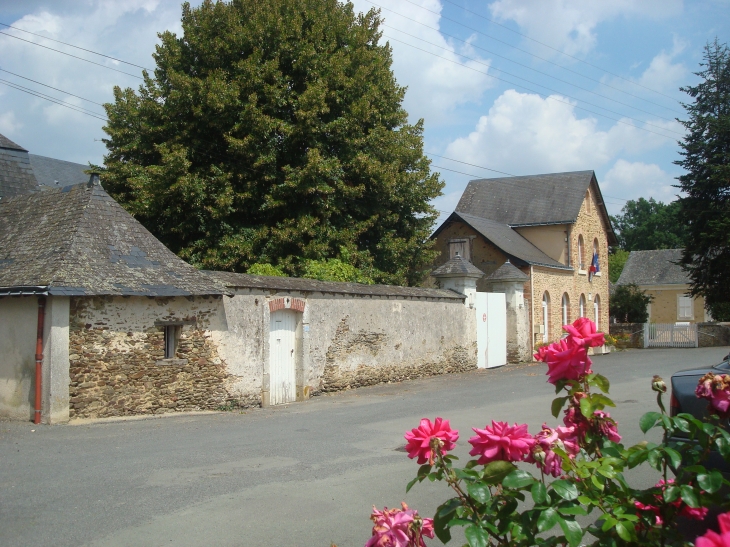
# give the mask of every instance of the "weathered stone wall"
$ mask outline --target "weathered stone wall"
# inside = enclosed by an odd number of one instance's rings
[[[228,405],[258,404],[258,400],[237,399],[228,390],[231,379],[225,362],[220,358],[212,336],[212,330],[220,330],[226,325],[220,298],[160,298],[150,299],[142,297],[79,297],[71,299],[69,334],[70,387],[70,418],[88,418],[201,410],[213,410]],[[175,359],[164,359],[164,328],[155,322],[187,322],[181,328]]]
[[[699,347],[707,347],[730,346],[730,323],[716,323],[698,323],[698,334],[699,338],[698,343]]]

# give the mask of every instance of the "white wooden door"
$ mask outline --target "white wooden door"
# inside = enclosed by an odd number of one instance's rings
[[[507,361],[506,356],[507,336],[506,313],[506,299],[504,294],[498,293],[486,293],[476,292],[476,298],[477,330],[478,368],[488,368],[505,365]]]
[[[295,401],[296,397],[296,312],[288,310],[279,310],[270,314],[270,405],[281,404]]]

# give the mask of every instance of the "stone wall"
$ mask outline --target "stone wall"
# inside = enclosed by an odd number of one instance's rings
[[[730,346],[730,323],[716,323],[698,323],[699,348],[700,347]]]
[[[230,376],[226,364],[219,356],[211,330],[220,330],[222,309],[220,298],[160,298],[150,299],[142,297],[77,297],[71,299],[69,328],[70,396],[70,418],[89,418],[202,410],[213,410],[232,405],[258,404],[257,400],[239,400],[229,392]],[[182,321],[175,359],[164,359],[164,329],[159,323]]]
[[[609,333],[614,336],[618,335],[629,336],[628,340],[616,345],[620,348],[643,348],[643,323],[610,323]]]

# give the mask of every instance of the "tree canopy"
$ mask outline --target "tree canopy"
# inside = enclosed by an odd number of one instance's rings
[[[611,217],[612,223],[616,230],[620,248],[627,251],[679,248],[683,248],[685,244],[686,232],[686,226],[678,219],[680,204],[676,201],[666,204],[650,199],[640,198],[636,200],[629,200],[622,209],[621,214]]]
[[[619,323],[646,323],[648,320],[648,311],[647,307],[652,300],[652,296],[646,295],[636,284],[618,285],[609,299],[610,313]]]
[[[170,249],[199,267],[244,272],[254,264],[270,264],[290,275],[301,275],[309,266],[335,259],[360,271],[365,278],[387,283],[416,284],[428,271],[435,255],[428,238],[437,214],[428,201],[440,195],[443,184],[423,153],[423,120],[410,125],[402,103],[406,89],[398,85],[392,71],[391,47],[381,43],[379,11],[355,14],[352,4],[328,0],[286,0],[214,2],[207,0],[195,9],[185,2],[182,8],[182,36],[163,31],[154,57],[157,67],[153,75],[145,73],[140,90],[114,88],[115,103],[105,105],[108,115],[104,183],[109,192]]]
[[[705,47],[703,69],[696,74],[703,79],[698,85],[680,88],[694,100],[684,105],[689,118],[681,122],[688,132],[680,143],[682,159],[675,162],[687,172],[678,178],[681,190],[686,194],[680,200],[680,219],[688,226],[687,244],[681,260],[691,279],[691,292],[693,296],[703,295],[707,306],[715,319],[721,319],[730,302],[730,196],[730,51],[726,44],[721,44],[716,40]]]
[[[608,255],[609,274],[609,278],[612,283],[616,283],[620,276],[630,253],[620,248],[612,249],[612,252]]]

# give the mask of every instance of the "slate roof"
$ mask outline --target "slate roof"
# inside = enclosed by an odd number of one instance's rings
[[[88,180],[89,176],[83,172],[89,169],[88,165],[80,164],[33,154],[28,154],[33,173],[39,185],[56,188],[84,182]]]
[[[21,147],[6,137],[0,134],[0,200],[14,196],[34,192],[38,190],[38,185],[34,175],[27,150]]]
[[[500,249],[512,259],[516,259],[518,263],[530,264],[568,270],[573,269],[553,259],[547,255],[509,226],[505,224],[456,211],[446,220],[431,237],[436,237],[441,230],[447,226],[450,221],[461,221],[467,224]]]
[[[487,278],[488,281],[496,282],[509,281],[521,281],[523,282],[528,280],[529,276],[517,268],[508,260],[490,275]]]
[[[484,272],[472,264],[472,263],[460,256],[456,256],[431,272],[432,276],[437,277],[459,275],[470,277],[480,277],[484,276]]]
[[[682,249],[667,249],[663,250],[631,251],[616,285],[624,285],[633,283],[637,285],[658,285],[671,284],[684,285],[689,284],[690,280],[687,274],[678,263],[681,258]]]
[[[300,278],[263,276],[229,272],[209,271],[203,271],[210,277],[230,288],[295,291],[361,295],[405,297],[436,298],[457,299],[464,300],[464,296],[450,290],[395,286],[389,285],[369,285],[356,283],[330,282]]]
[[[594,171],[573,172],[474,180],[470,181],[457,206],[456,211],[499,222],[512,226],[558,223],[571,223],[576,220],[587,189],[594,176]]]
[[[0,294],[105,295],[176,296],[191,295],[218,295],[227,293],[224,287],[173,254],[117,203],[97,184],[84,183],[0,200]]]

